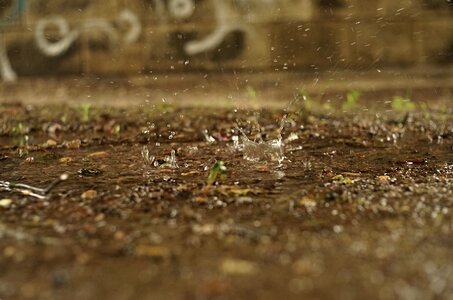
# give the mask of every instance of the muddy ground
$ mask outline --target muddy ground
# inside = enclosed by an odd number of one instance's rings
[[[350,90],[328,92],[295,90],[288,93],[296,100],[289,108],[236,109],[235,105],[210,104],[210,108],[187,104],[181,107],[165,100],[118,107],[103,103],[91,106],[76,104],[66,105],[30,103],[5,92],[0,107],[0,181],[4,182],[0,196],[0,299],[355,299],[451,299],[453,292],[453,217],[453,119],[451,87],[433,88],[425,87],[421,90],[394,90],[366,91],[359,95]],[[281,120],[286,116],[282,133],[285,159],[279,163],[273,156],[261,155],[254,161],[245,159],[238,127],[251,139],[269,141],[278,137]],[[25,194],[7,183],[22,183],[43,188],[62,174],[70,177],[52,189],[44,199]],[[241,88],[247,100],[259,102],[261,89],[242,84]],[[227,167],[224,176],[212,167],[220,160]],[[133,94],[134,88],[127,84],[123,95]],[[6,88],[13,92],[18,86]],[[150,154],[144,155],[145,146]]]

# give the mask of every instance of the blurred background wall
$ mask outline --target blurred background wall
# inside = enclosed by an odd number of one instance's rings
[[[210,0],[0,0],[0,60],[3,80],[14,80],[16,76],[97,75],[110,76],[205,70],[218,71],[247,70],[264,71],[342,69],[363,70],[385,68],[422,68],[451,67],[453,62],[453,1],[447,0]]]

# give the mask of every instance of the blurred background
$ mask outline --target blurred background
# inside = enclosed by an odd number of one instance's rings
[[[389,68],[430,71],[435,70],[451,71],[453,64],[453,2],[449,0],[278,0],[94,0],[0,0],[1,56],[2,79],[10,81],[22,77],[55,76],[66,75],[125,76],[156,73],[205,71],[222,72],[277,71],[370,70]]]

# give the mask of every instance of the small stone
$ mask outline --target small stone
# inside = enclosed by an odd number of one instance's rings
[[[63,142],[63,144],[66,148],[71,149],[79,149],[81,145],[81,140],[79,139],[74,139],[76,140],[68,141]]]
[[[193,202],[201,204],[204,204],[208,202],[208,198],[207,197],[199,196],[197,198],[196,196],[193,200]]]
[[[377,180],[382,184],[389,184],[391,182],[391,178],[388,176],[385,175],[381,176],[377,176]]]
[[[83,193],[82,192],[81,198],[84,199],[94,199],[97,195],[97,191],[93,190],[88,190]]]
[[[59,160],[60,163],[64,163],[66,164],[72,162],[72,158],[70,157],[64,157],[60,159]]]
[[[0,207],[7,208],[11,206],[9,205],[11,205],[13,201],[10,199],[3,199],[1,200],[0,201]]]
[[[78,171],[78,174],[83,176],[87,176],[91,177],[92,176],[97,176],[102,174],[103,172],[100,170],[96,168],[83,168]]]
[[[201,224],[196,224],[192,226],[192,231],[197,234],[204,235],[208,235],[214,233],[215,229],[215,226],[212,224],[207,224],[199,225]]]
[[[96,215],[94,220],[97,222],[101,222],[101,221],[105,220],[105,214],[101,213],[97,215]],[[95,193],[96,195],[98,194],[96,193]]]
[[[315,208],[317,204],[315,200],[314,200],[309,197],[305,196],[299,201],[299,205],[302,206],[304,206],[306,208]]]
[[[116,231],[114,234],[114,239],[117,240],[121,241],[122,240],[126,237],[126,233],[125,235],[124,231],[123,231],[119,230],[121,231]]]
[[[51,139],[48,140],[44,143],[42,145],[43,148],[49,148],[54,147],[58,144],[57,143],[55,140]]]
[[[108,156],[109,155],[108,153],[104,151],[99,151],[101,152],[95,152],[88,155],[88,157],[93,158],[104,158]]]

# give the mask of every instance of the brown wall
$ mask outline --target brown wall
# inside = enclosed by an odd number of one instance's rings
[[[148,73],[161,71],[254,69],[265,70],[342,68],[363,69],[391,67],[453,64],[453,2],[447,0],[208,0],[30,0],[18,21],[2,26],[2,40],[13,68],[18,75],[96,74],[109,75]],[[9,7],[20,0],[0,0],[0,15],[6,16],[10,12]],[[61,35],[55,22],[45,23],[55,16],[60,17],[61,26],[67,26],[69,31]],[[67,48],[58,49],[48,54],[50,45],[61,46],[61,38],[71,38]],[[37,41],[37,35],[49,44],[39,47]],[[125,41],[129,33],[131,40]],[[39,27],[44,29],[39,33]]]

